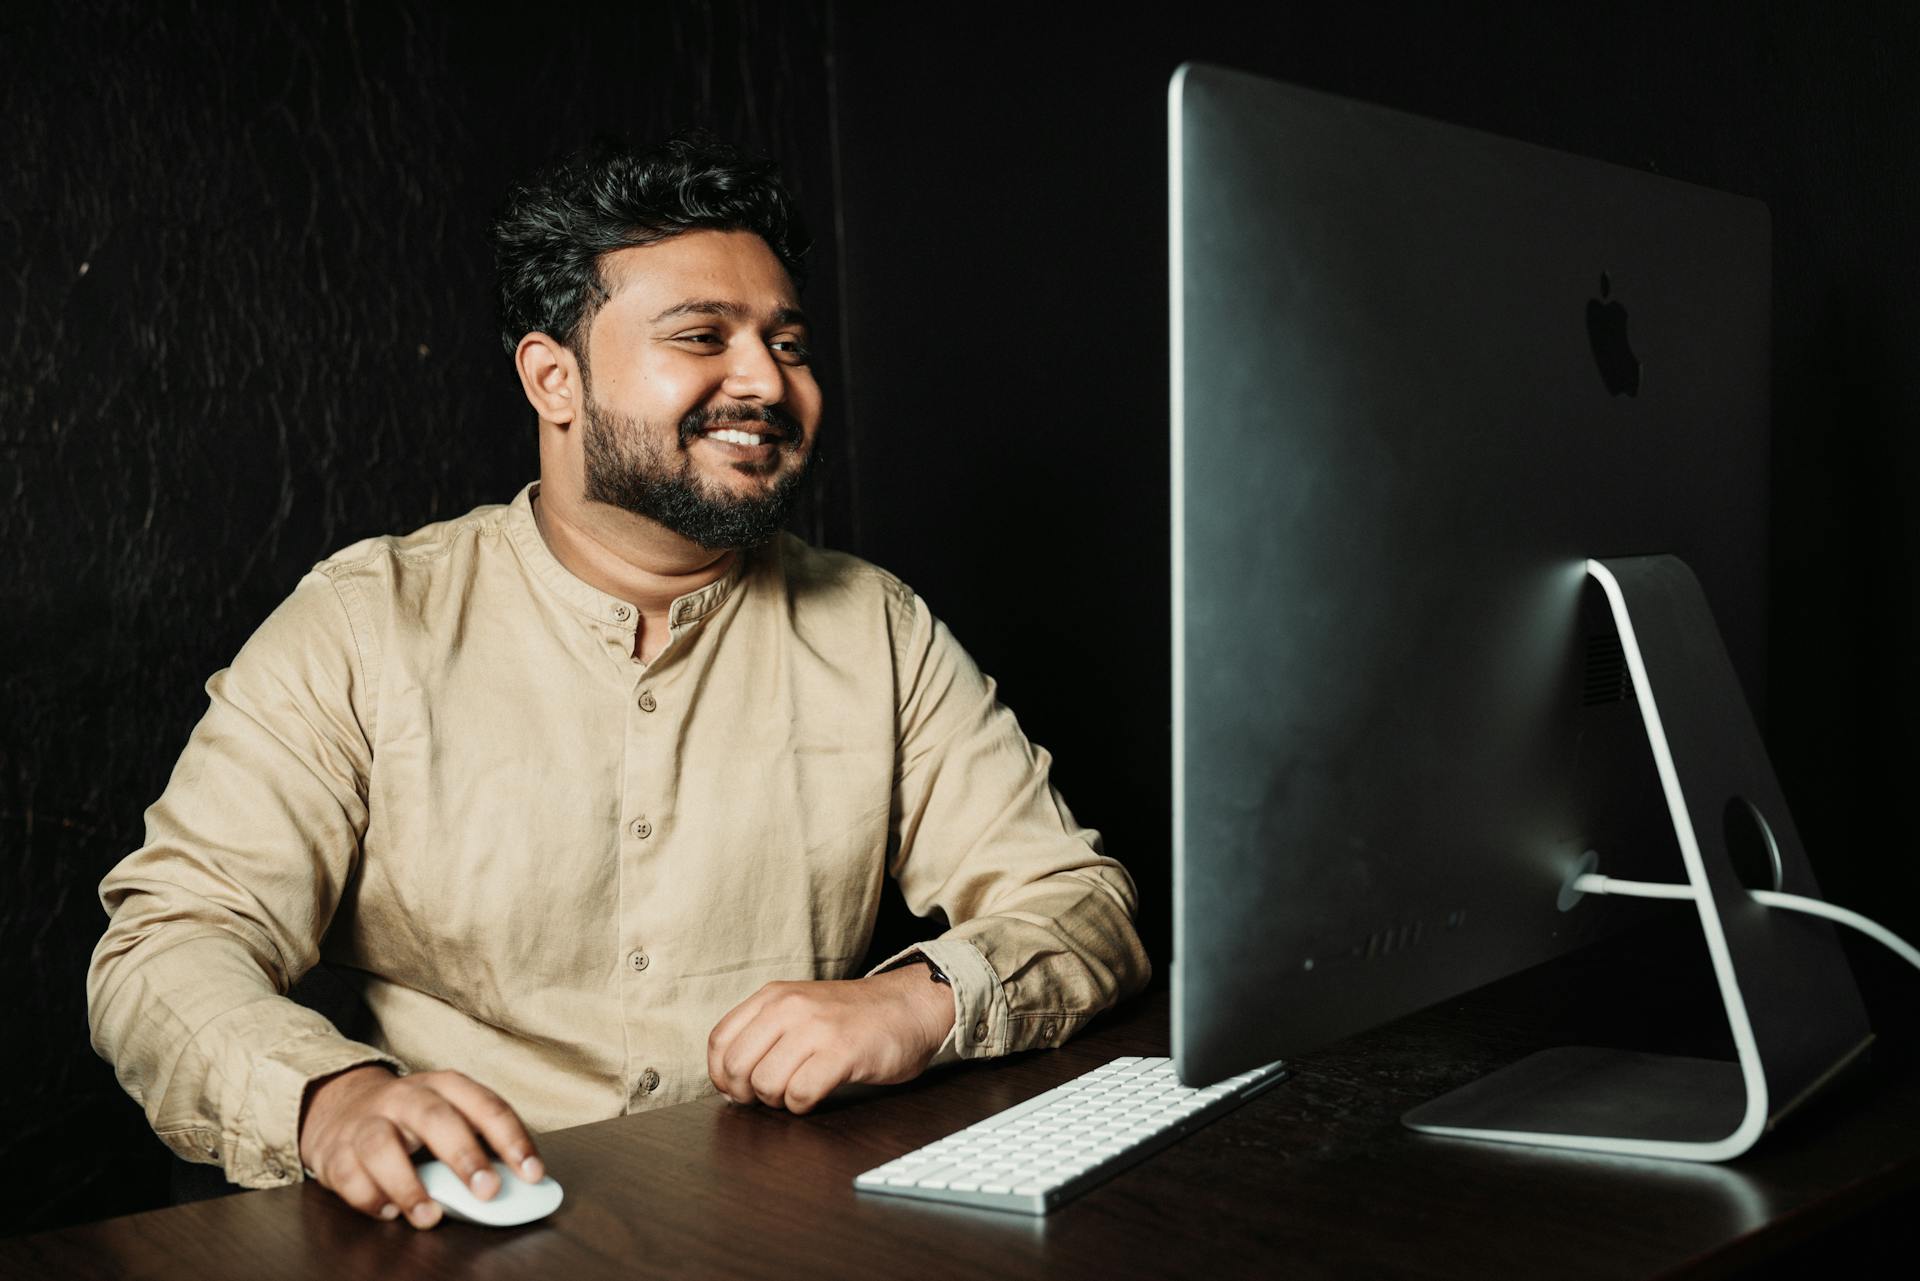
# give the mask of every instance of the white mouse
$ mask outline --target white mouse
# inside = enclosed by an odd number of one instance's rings
[[[453,1218],[489,1226],[506,1227],[522,1225],[547,1216],[559,1207],[564,1197],[561,1187],[550,1175],[533,1184],[521,1180],[504,1162],[494,1161],[493,1166],[501,1181],[501,1187],[489,1201],[480,1199],[454,1170],[437,1159],[418,1165],[416,1172],[429,1196]]]

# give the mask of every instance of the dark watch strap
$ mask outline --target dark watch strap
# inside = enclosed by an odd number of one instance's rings
[[[952,987],[951,979],[932,959],[923,953],[916,953],[903,959],[888,967],[886,973],[917,963],[922,963],[927,967],[931,981]]]

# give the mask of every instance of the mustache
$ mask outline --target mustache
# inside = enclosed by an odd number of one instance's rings
[[[688,447],[696,437],[717,427],[736,424],[753,424],[756,434],[772,436],[781,444],[792,444],[802,439],[803,430],[795,417],[779,405],[760,406],[744,406],[693,410],[684,416],[679,425],[679,440],[682,448]]]

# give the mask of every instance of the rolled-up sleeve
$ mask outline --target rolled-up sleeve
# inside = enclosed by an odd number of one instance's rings
[[[895,629],[899,700],[899,748],[892,820],[897,845],[890,867],[910,908],[925,916],[937,907],[951,924],[944,935],[911,949],[937,964],[954,986],[957,1022],[935,1062],[993,1055],[1060,1043],[1098,1012],[1145,987],[1151,968],[1134,926],[1138,891],[1122,864],[1104,854],[1100,833],[1079,825],[1049,779],[1051,755],[1030,742],[987,678],[918,596],[903,590]]]
[[[353,598],[317,570],[268,618],[229,667],[208,681],[209,709],[193,732],[164,793],[146,814],[146,843],[108,874],[99,889],[110,923],[93,956],[86,983],[93,1042],[164,1141],[184,1159],[222,1164],[229,1179],[246,1186],[270,1186],[299,1179],[298,1123],[306,1088],[318,1078],[367,1062],[404,1067],[379,1049],[347,1039],[322,1017],[286,998],[287,989],[316,963],[320,943],[355,867],[367,820],[366,796],[377,667]]]

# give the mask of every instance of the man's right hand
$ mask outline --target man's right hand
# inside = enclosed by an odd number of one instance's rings
[[[523,1124],[508,1104],[488,1089],[456,1071],[433,1071],[401,1077],[376,1064],[348,1070],[315,1084],[308,1093],[300,1127],[299,1148],[302,1163],[319,1182],[364,1214],[390,1220],[404,1214],[416,1228],[431,1228],[441,1219],[441,1207],[426,1194],[410,1157],[423,1146],[463,1178],[481,1199],[491,1199],[501,1185],[486,1150],[487,1146],[529,1183],[544,1177],[543,1165]]]

